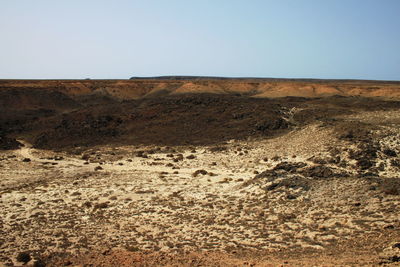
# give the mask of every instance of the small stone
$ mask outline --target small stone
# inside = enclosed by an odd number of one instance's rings
[[[94,206],[94,209],[104,209],[108,207],[108,203],[104,202],[103,203],[99,203]]]
[[[98,167],[95,167],[94,171],[95,169],[95,171],[102,170],[104,169],[100,166],[96,166]]]
[[[197,157],[194,155],[190,155],[185,158],[189,159],[194,159]]]

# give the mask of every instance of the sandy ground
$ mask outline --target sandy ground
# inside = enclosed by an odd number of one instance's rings
[[[373,266],[379,263],[396,264],[397,244],[400,240],[400,194],[384,194],[375,179],[358,178],[354,160],[348,157],[348,150],[354,148],[355,144],[336,137],[331,128],[316,123],[273,139],[241,141],[232,140],[219,146],[207,147],[140,147],[136,146],[110,147],[106,146],[96,147],[78,155],[34,149],[27,143],[19,150],[0,152],[0,215],[0,260],[5,266],[22,264],[15,257],[22,251],[27,251],[33,259],[46,258],[49,266],[69,265],[120,266],[272,266],[280,265],[303,266],[327,266],[348,265]],[[387,112],[349,116],[349,120],[371,121],[375,119],[380,122],[380,145],[400,152],[398,123],[399,113]],[[386,167],[379,171],[379,179],[398,179],[399,169],[389,163],[391,159],[379,154],[376,165],[384,161]],[[336,174],[314,177],[305,174],[301,170],[320,165],[328,167]],[[257,175],[282,164],[302,164],[295,171],[278,168],[273,176]],[[333,148],[339,149],[343,164],[329,162]],[[328,163],[316,163],[317,159],[328,159]]]

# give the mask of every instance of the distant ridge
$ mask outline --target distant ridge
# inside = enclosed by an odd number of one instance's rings
[[[372,82],[376,82],[381,83],[379,82],[392,83],[400,83],[400,81],[392,80],[377,80],[355,79],[333,79],[311,78],[283,78],[261,77],[233,77],[211,76],[202,76],[180,75],[164,75],[162,76],[134,76],[128,79],[131,80],[161,80],[184,81],[209,80],[241,80],[245,81],[249,80],[264,81],[274,81],[278,82],[283,81],[313,82],[350,82],[355,81]]]

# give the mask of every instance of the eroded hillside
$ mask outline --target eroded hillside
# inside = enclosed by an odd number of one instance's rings
[[[109,80],[0,80],[0,90],[19,89],[31,91],[33,90],[42,91],[56,91],[71,97],[77,97],[87,95],[100,95],[111,96],[120,99],[136,99],[144,97],[156,96],[170,94],[193,93],[238,94],[242,94],[257,97],[283,97],[287,96],[308,97],[316,97],[337,95],[348,96],[380,97],[391,98],[400,98],[400,82],[382,81],[340,80],[312,80],[268,79],[248,79],[244,78],[232,79],[227,78],[223,79],[214,78],[172,79],[160,78],[158,79]]]

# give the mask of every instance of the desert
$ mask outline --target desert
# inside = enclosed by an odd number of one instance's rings
[[[390,81],[229,78],[207,77],[168,76],[149,78],[137,77],[127,80],[0,80],[0,205],[1,217],[0,240],[0,266],[377,266],[396,266],[400,259],[400,176],[400,82]]]

